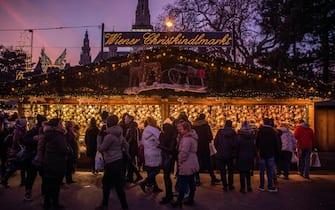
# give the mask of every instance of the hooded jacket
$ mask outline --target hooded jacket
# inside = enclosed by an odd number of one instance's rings
[[[194,129],[187,133],[183,136],[179,136],[178,145],[178,171],[179,175],[190,175],[194,174],[199,171],[199,165],[197,156],[198,140],[198,136]]]
[[[203,119],[201,120],[196,120],[193,125],[193,127],[196,132],[198,136],[198,152],[197,150],[198,155],[205,156],[210,156],[209,144],[213,138],[213,135],[209,125],[207,121]]]
[[[129,145],[123,135],[123,130],[121,126],[117,125],[115,126],[109,127],[104,131],[108,134],[103,137],[100,134],[97,139],[97,150],[102,153],[104,158],[105,164],[107,164],[123,158],[123,150],[128,151],[129,149]]]
[[[238,131],[237,138],[237,152],[237,166],[238,170],[243,171],[247,171],[253,169],[254,165],[254,160],[256,151],[255,144],[255,136],[253,130],[249,128],[243,128],[243,127]]]

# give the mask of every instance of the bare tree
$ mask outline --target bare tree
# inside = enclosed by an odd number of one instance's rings
[[[159,17],[159,21],[156,25],[156,29],[164,30],[164,22],[167,17],[174,19],[176,31],[203,31],[217,31],[232,32],[234,37],[233,47],[207,48],[208,52],[224,58],[231,61],[235,61],[253,65],[255,64],[256,58],[260,56],[263,52],[272,47],[270,44],[274,37],[262,36],[259,29],[256,24],[259,14],[257,8],[257,0],[238,0],[234,1],[224,0],[176,0],[174,4],[170,4],[165,7],[165,12]]]

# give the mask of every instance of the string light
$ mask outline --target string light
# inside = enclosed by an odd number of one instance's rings
[[[293,97],[298,98],[318,97],[319,98],[328,98],[333,96],[334,91],[329,91],[331,87],[315,79],[310,80],[298,78],[289,72],[269,71],[269,70],[227,61],[204,54],[198,54],[192,51],[177,48],[170,48],[163,47],[158,49],[144,51],[147,62],[160,62],[163,70],[167,70],[180,63],[185,65],[189,65],[197,69],[202,69],[206,71],[206,78],[205,82],[208,90],[206,96],[218,95],[232,97],[241,97],[250,98],[254,97],[289,98]],[[98,97],[102,95],[122,95],[128,84],[128,77],[123,72],[129,68],[133,61],[139,64],[139,60],[134,58],[138,58],[140,54],[133,56],[114,57],[107,61],[101,61],[97,64],[89,66],[85,66],[85,74],[82,73],[83,66],[70,67],[69,69],[49,73],[32,77],[29,81],[29,87],[27,78],[13,82],[5,83],[0,86],[0,93],[1,97],[10,96],[35,95],[60,95],[56,91],[61,90],[63,95],[67,95],[75,97],[79,96]],[[172,94],[166,91],[155,91],[149,94],[155,94],[163,96]],[[183,92],[179,92],[175,95],[185,95],[198,96],[198,93]],[[62,88],[53,88],[58,85],[57,78],[63,79]],[[108,71],[109,64],[113,67],[113,72]],[[81,82],[77,82],[73,79],[78,78],[79,75]],[[217,72],[217,70],[221,69],[226,71]],[[221,64],[215,68],[215,63]],[[41,84],[45,84],[43,87],[35,84]],[[218,85],[218,83],[226,84],[224,86]],[[257,83],[253,82],[254,79],[258,79]],[[65,81],[65,77],[72,78]],[[239,84],[235,81],[244,81]],[[92,89],[88,92],[84,90]],[[144,92],[141,94],[148,94]]]

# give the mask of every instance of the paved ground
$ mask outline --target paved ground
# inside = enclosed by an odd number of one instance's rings
[[[236,173],[234,177],[236,190],[228,192],[223,192],[221,185],[211,186],[209,175],[205,174],[201,174],[201,179],[202,185],[197,188],[194,207],[183,206],[183,209],[208,210],[236,209],[251,210],[261,209],[272,210],[297,210],[301,209],[306,210],[316,210],[335,209],[335,172],[321,172],[313,171],[310,180],[305,179],[295,173],[290,176],[290,180],[286,180],[279,178],[279,193],[260,192],[257,189],[259,182],[258,170],[252,178],[253,192],[244,194],[239,193],[239,177]],[[60,202],[67,207],[65,209],[82,210],[92,210],[100,204],[102,195],[101,186],[101,181],[102,175],[95,176],[88,172],[76,172],[74,179],[77,183],[70,185],[62,185]],[[19,186],[19,173],[9,180],[10,188],[6,189],[0,186],[0,210],[20,209],[25,210],[32,209],[37,210],[42,208],[40,196],[40,178],[37,179],[33,190],[33,201],[28,202],[23,200],[24,188]],[[126,188],[127,199],[129,204],[129,209],[172,209],[170,205],[160,205],[159,200],[165,195],[164,192],[155,194],[150,192],[144,194],[138,185],[134,184],[129,184]],[[110,204],[109,209],[121,209],[119,202],[114,191],[110,195]],[[162,174],[158,174],[158,180],[159,186],[163,188]]]

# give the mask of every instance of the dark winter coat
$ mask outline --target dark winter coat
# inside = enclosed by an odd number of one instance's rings
[[[45,129],[44,142],[45,140],[45,148],[43,162],[44,176],[51,178],[59,178],[64,176],[66,169],[67,141],[66,143],[65,131],[62,129],[58,127],[52,126],[47,126]]]
[[[266,159],[273,157],[279,156],[280,151],[280,147],[278,144],[280,141],[278,134],[271,126],[267,125],[263,125],[263,126],[259,128],[256,139],[256,145],[259,152],[260,157]]]
[[[197,154],[201,156],[210,156],[210,153],[209,144],[213,138],[213,135],[209,125],[207,121],[205,120],[196,120],[193,125],[193,128],[196,132],[198,136],[198,147]]]
[[[85,135],[86,153],[87,156],[90,157],[95,157],[97,149],[97,137],[99,133],[99,128],[96,126],[91,126],[86,130]]]
[[[255,136],[252,130],[250,129],[241,129],[238,131],[237,138],[237,145],[236,149],[237,157],[237,169],[241,171],[248,171],[254,168],[254,160],[256,152],[255,143]]]
[[[222,159],[230,159],[234,157],[235,156],[236,138],[236,132],[230,127],[224,127],[223,129],[219,129],[214,140],[214,145],[217,151],[217,158]]]
[[[167,159],[171,160],[171,158],[177,154],[177,148],[176,150],[177,141],[177,137],[178,133],[176,129],[173,125],[166,123],[164,124],[163,125],[163,133],[162,131],[159,138],[160,142],[159,147],[161,150],[162,161],[165,162],[163,161]]]
[[[27,132],[24,137],[23,140],[22,144],[24,145],[26,150],[28,150],[33,153],[36,154],[37,149],[37,145],[38,141],[34,138],[35,136],[39,135],[39,133],[40,127],[36,126],[33,127],[33,128],[28,131]]]
[[[140,132],[138,128],[138,126],[136,122],[129,122],[131,123],[127,124],[124,135],[129,145],[129,152],[131,157],[133,157],[137,155],[138,153],[138,142],[140,139]]]

